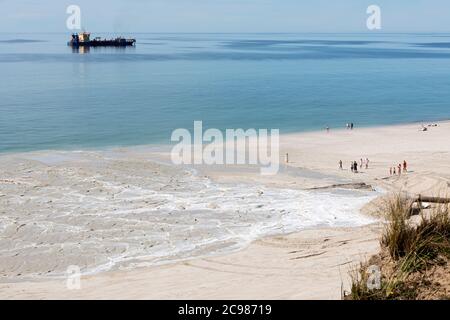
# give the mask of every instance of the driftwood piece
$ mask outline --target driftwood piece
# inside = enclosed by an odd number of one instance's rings
[[[423,209],[429,209],[430,207],[429,203],[440,204],[450,204],[450,198],[440,197],[434,197],[418,195],[414,195],[406,194],[406,192],[403,196],[405,200],[409,202],[410,203],[409,216],[416,215],[420,213]],[[424,205],[424,203],[428,204],[429,205]]]
[[[426,202],[433,203],[446,204],[450,203],[450,198],[438,197],[432,197],[419,195],[414,198],[413,197],[414,202]]]

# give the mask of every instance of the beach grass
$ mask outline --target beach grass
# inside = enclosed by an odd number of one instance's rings
[[[361,300],[416,299],[423,296],[423,291],[430,291],[440,284],[435,281],[433,274],[436,267],[447,269],[450,256],[450,208],[448,204],[436,206],[429,210],[419,210],[419,221],[413,223],[410,218],[411,214],[412,201],[398,195],[388,201],[384,208],[386,223],[380,242],[382,250],[379,255],[373,257],[367,262],[353,269],[350,275],[352,280],[351,291],[345,295],[346,299]],[[381,269],[381,276],[379,284],[375,289],[370,284],[371,278],[370,268],[375,265]]]

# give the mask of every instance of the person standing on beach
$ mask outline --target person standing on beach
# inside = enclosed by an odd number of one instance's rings
[[[401,175],[401,172],[402,166],[400,163],[398,166],[398,174]]]
[[[389,172],[390,172],[390,176],[392,176],[393,172],[393,168],[391,166]]]
[[[354,124],[352,122],[350,125],[351,130],[353,130],[354,126]]]
[[[369,160],[367,157],[366,160],[365,168],[368,169],[369,165]]]
[[[351,172],[354,172],[354,163],[352,160],[351,165]]]
[[[407,163],[405,159],[403,162],[403,170],[406,174],[407,170]]]
[[[363,165],[363,160],[361,157],[360,162],[360,168],[362,171]]]
[[[348,122],[346,125],[346,128],[347,130],[350,129],[350,126]]]
[[[356,161],[354,161],[354,173],[358,173],[358,165]]]
[[[343,163],[341,159],[339,162],[339,166],[340,170],[343,170]]]
[[[327,133],[329,133],[330,129],[328,125],[326,128]]]

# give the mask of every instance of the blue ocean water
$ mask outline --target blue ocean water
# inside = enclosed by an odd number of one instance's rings
[[[75,51],[66,45],[70,34],[4,34],[0,35],[0,152],[46,149],[75,149],[146,144],[169,144],[171,132],[177,128],[192,128],[194,120],[202,120],[205,127],[224,128],[279,128],[282,133],[320,129],[326,127],[343,127],[348,121],[363,126],[446,119],[450,118],[450,34],[157,34],[144,34],[124,35],[137,37],[137,47],[124,49],[104,48]],[[112,37],[106,33],[93,36]]]

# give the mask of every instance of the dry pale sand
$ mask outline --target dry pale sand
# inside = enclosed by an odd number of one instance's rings
[[[350,177],[354,180],[373,181],[388,188],[406,188],[411,192],[443,192],[447,188],[450,177],[450,122],[440,122],[437,127],[431,127],[425,132],[419,131],[421,124],[413,124],[385,127],[357,129],[353,131],[343,130],[328,133],[313,133],[284,136],[282,142],[282,151],[290,152],[294,166],[302,166],[323,172],[333,172],[345,177]],[[408,162],[410,174],[389,178],[389,167],[402,163],[404,159]],[[363,169],[361,173],[356,175],[349,172],[350,160],[358,161],[369,157],[370,163],[368,170]],[[336,171],[339,159],[344,162],[344,171]],[[291,148],[296,144],[297,148]]]
[[[356,228],[325,228],[309,230],[289,235],[265,238],[254,242],[244,249],[234,253],[219,256],[198,258],[160,266],[143,267],[130,270],[115,270],[82,277],[81,290],[68,290],[63,279],[18,280],[0,283],[0,298],[7,299],[31,298],[42,299],[62,298],[115,299],[280,299],[340,299],[341,287],[347,289],[349,285],[348,270],[357,263],[366,259],[378,250],[379,224],[372,225]],[[335,183],[363,182],[391,191],[405,190],[411,193],[432,194],[447,194],[450,178],[450,122],[440,122],[437,127],[430,127],[427,132],[419,131],[420,124],[348,130],[338,130],[286,135],[281,137],[281,154],[289,153],[290,162],[277,177],[262,177],[257,172],[215,168],[204,168],[202,173],[217,181],[255,183],[299,189],[324,186]],[[362,159],[370,159],[370,167],[355,175],[348,169],[350,161]],[[409,163],[409,173],[399,176],[389,177],[389,167],[404,161]],[[6,197],[17,189],[9,190],[2,189],[0,196]],[[344,161],[344,170],[338,170],[338,160]],[[139,173],[139,165],[134,168]]]

